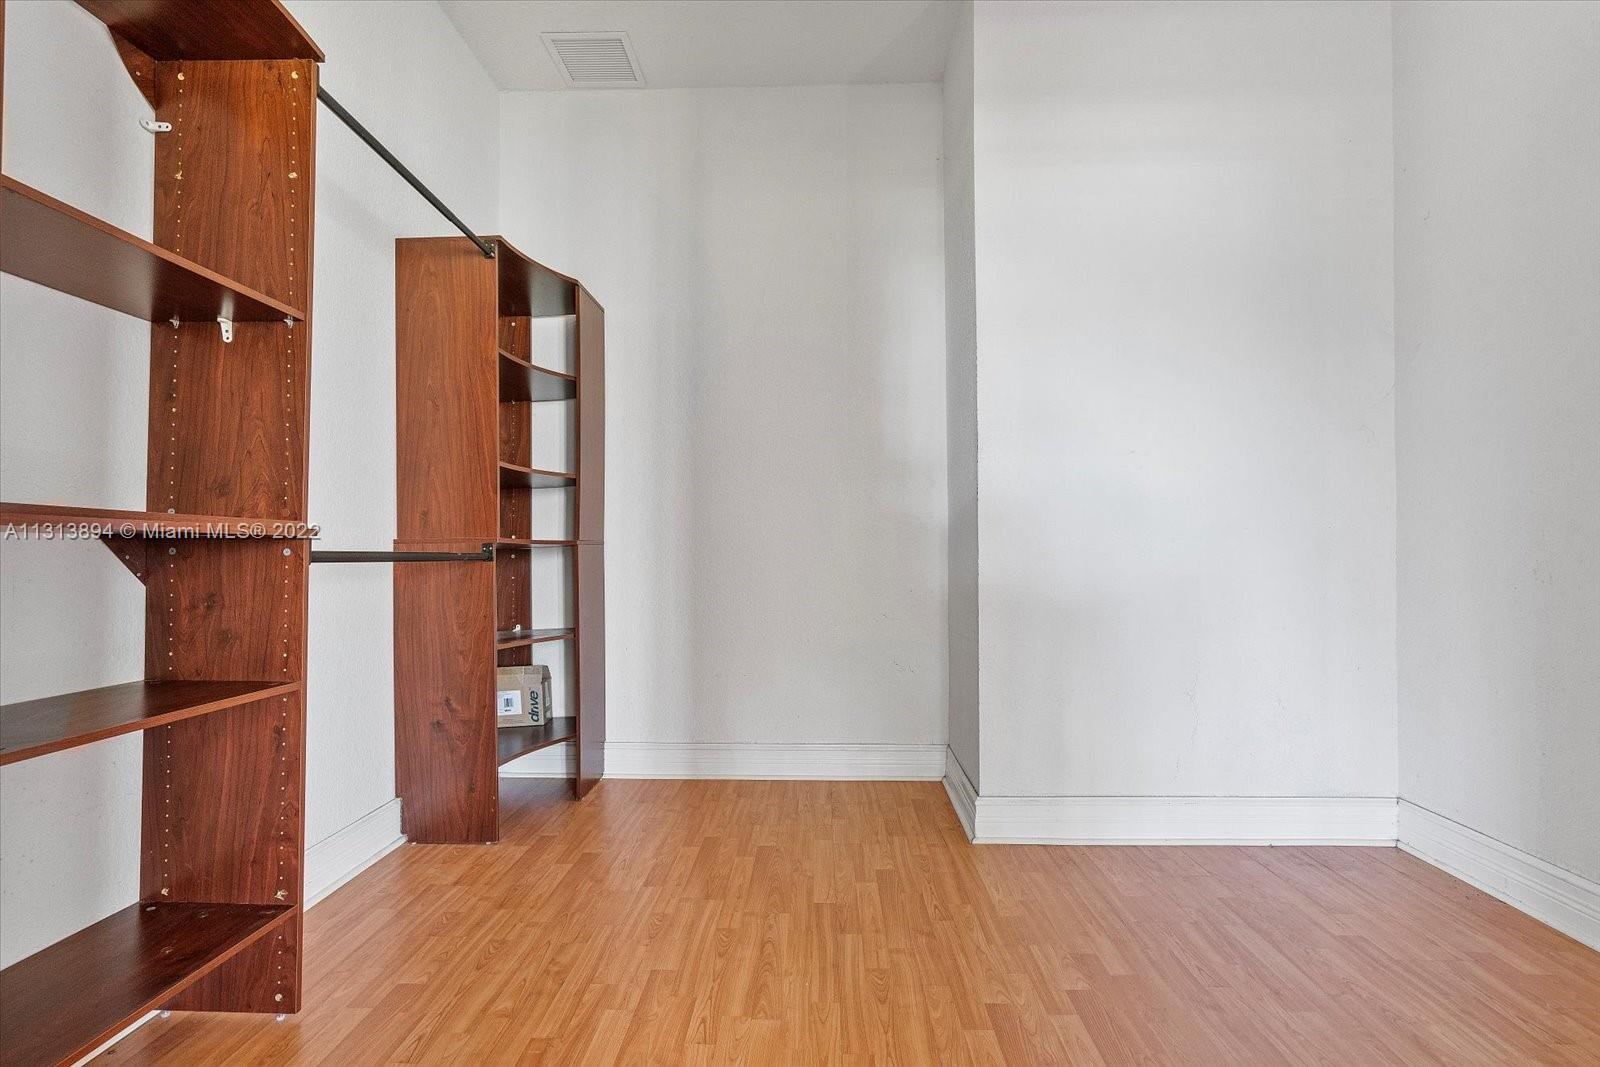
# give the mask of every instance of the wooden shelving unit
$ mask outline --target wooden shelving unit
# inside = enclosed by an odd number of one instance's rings
[[[0,503],[0,521],[30,538],[100,540],[146,589],[144,679],[0,706],[0,764],[11,764],[136,731],[143,736],[140,901],[0,971],[0,1065],[71,1063],[153,1008],[288,1014],[300,1008],[303,887],[304,723],[308,534],[306,522],[312,243],[319,50],[276,0],[79,0],[110,29],[106,61],[119,57],[138,91],[173,131],[156,135],[154,241],[144,240],[12,178],[0,175],[0,267],[11,274],[151,323],[146,510],[130,511],[77,503]]]
[[[483,842],[499,837],[497,768],[513,758],[569,740],[577,747],[576,794],[583,797],[603,773],[604,710],[603,517],[604,311],[579,282],[523,255],[502,238],[490,237],[497,255],[490,260],[466,238],[405,238],[396,243],[398,522],[397,551],[475,550],[486,542],[495,545],[494,562],[400,563],[395,565],[397,783],[405,833],[416,842]],[[566,715],[542,727],[496,730],[495,667],[533,663],[536,652],[559,642],[569,649]],[[565,627],[533,629],[532,553],[560,551],[573,583],[572,617]],[[541,404],[575,401],[575,471],[546,470],[533,466],[532,432]],[[570,373],[533,346],[533,319],[573,316],[576,339]],[[547,492],[573,495],[571,528],[558,537],[533,537],[534,498]]]

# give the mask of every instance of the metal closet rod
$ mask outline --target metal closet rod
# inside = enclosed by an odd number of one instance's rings
[[[492,259],[496,258],[495,248],[477,235],[402,163],[369,131],[357,120],[323,87],[319,85],[317,98],[386,162],[436,209],[464,234],[473,241],[486,257]]]
[[[390,563],[413,562],[493,562],[495,556],[493,543],[484,543],[481,550],[475,553],[464,552],[350,551],[337,550],[311,551],[310,563]]]

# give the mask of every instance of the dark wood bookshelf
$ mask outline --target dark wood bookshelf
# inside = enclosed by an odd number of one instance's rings
[[[574,740],[577,734],[576,719],[571,717],[554,718],[542,726],[529,726],[500,728],[497,732],[497,767],[526,754],[567,741]]]
[[[106,738],[148,729],[300,690],[300,682],[180,681],[137,681],[0,706],[0,766],[95,742]]]
[[[221,316],[240,323],[304,320],[304,312],[59,201],[8,176],[0,175],[0,270],[102,306],[151,322],[215,322]]]
[[[404,238],[396,241],[397,546],[495,544],[493,563],[398,563],[395,568],[396,789],[402,799],[402,829],[414,842],[488,842],[500,837],[496,767],[524,753],[563,740],[574,740],[578,755],[573,785],[580,799],[603,777],[605,725],[602,508],[603,452],[604,310],[575,279],[530,260],[501,237],[490,237],[497,250],[493,260],[462,238]],[[566,642],[563,717],[536,731],[497,730],[495,668],[532,664],[542,646]],[[561,548],[572,591],[568,626],[534,629],[533,549]],[[531,441],[542,401],[574,401],[570,430],[576,470],[554,471],[535,468]],[[534,502],[541,489],[573,489],[571,528],[550,539],[532,537]],[[536,351],[534,318],[573,316],[571,360]]]
[[[297,906],[145,901],[119,910],[104,919],[0,971],[0,1066],[35,1067],[42,1064],[72,1063],[111,1038],[133,1020],[164,1005],[298,913]]]
[[[287,1014],[301,1008],[307,587],[311,276],[320,51],[276,0],[79,0],[107,26],[104,61],[122,66],[159,121],[172,127],[155,138],[152,240],[146,240],[9,177],[0,176],[0,270],[151,323],[144,511],[43,503],[0,503],[0,523],[11,537],[102,542],[144,588],[144,679],[0,707],[0,763],[8,764],[134,732],[142,735],[139,901],[0,971],[0,1064],[70,1064],[153,1009]]]
[[[499,354],[499,395],[502,402],[511,401],[543,402],[573,400],[576,396],[577,376],[535,365],[502,350]]]

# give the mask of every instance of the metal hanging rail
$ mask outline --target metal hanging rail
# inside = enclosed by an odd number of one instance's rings
[[[319,85],[317,98],[386,162],[437,210],[464,234],[473,241],[486,257],[492,259],[496,258],[495,248],[477,235],[430,190],[373,135],[341,105],[325,88]]]
[[[349,551],[335,550],[311,551],[310,563],[390,563],[413,562],[493,562],[495,558],[494,543],[484,543],[481,550],[475,553],[465,552]]]

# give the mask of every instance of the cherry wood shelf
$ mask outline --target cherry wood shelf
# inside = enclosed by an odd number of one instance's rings
[[[274,525],[281,529],[295,525],[284,520],[230,516],[198,515],[71,506],[67,505],[0,502],[0,527],[11,525],[22,527],[65,527],[85,532],[86,539],[101,535],[161,538],[179,537],[188,539],[212,537],[243,538],[274,538]]]
[[[278,0],[252,4],[228,3],[226,13],[219,12],[216,0],[78,0],[79,4],[107,25],[110,30],[155,60],[221,60],[324,59],[324,54]]]
[[[8,176],[0,175],[0,270],[147,321],[214,322],[220,315],[236,322],[280,322],[285,319],[304,320],[304,313],[55,199]]]
[[[144,902],[127,907],[0,972],[0,1065],[21,1067],[74,1062],[147,1012],[164,1005],[298,911],[296,906]]]
[[[499,465],[499,484],[504,488],[546,489],[551,488],[568,488],[576,485],[576,476],[571,473],[541,470],[501,461]]]
[[[502,630],[496,632],[496,651],[502,651],[506,649],[530,646],[534,644],[570,640],[574,637],[574,631],[570,628],[548,628],[544,629]]]
[[[570,400],[576,398],[577,386],[576,376],[535,365],[501,349],[499,355],[499,397],[501,401],[528,401],[537,402]]]
[[[240,681],[139,681],[70,693],[0,706],[0,766],[226,709],[300,690],[302,684]]]
[[[542,726],[529,726],[502,728],[498,730],[497,743],[497,767],[523,755],[576,738],[576,718],[572,717],[554,718]]]

